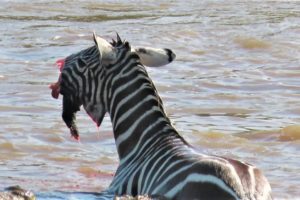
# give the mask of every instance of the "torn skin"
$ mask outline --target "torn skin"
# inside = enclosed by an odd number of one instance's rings
[[[60,73],[59,77],[57,82],[50,84],[49,88],[52,90],[51,94],[53,98],[58,99],[60,91],[61,75],[62,74]],[[65,59],[60,59],[56,61],[56,64],[60,71],[61,73],[63,68],[65,63]]]
[[[65,123],[70,130],[70,134],[78,141],[79,141],[79,135],[77,127],[75,122],[76,120],[76,112],[80,110],[79,109],[80,106],[75,105],[69,98],[64,96],[63,99],[63,108],[62,117]]]
[[[57,82],[50,84],[49,87],[52,91],[51,94],[53,98],[58,99],[60,91],[61,75],[62,74],[60,74]]]
[[[59,67],[60,72],[62,72],[63,66],[64,68],[65,60],[66,59],[60,59],[56,61],[56,65]]]
[[[79,109],[80,106],[74,104],[69,98],[64,96],[63,99],[63,110],[62,117],[65,123],[70,130],[71,135],[78,141],[79,141],[79,135],[77,127],[75,122],[76,120],[76,112],[80,110]],[[58,99],[59,95],[61,91],[61,83],[62,79],[61,77],[61,73],[59,75],[58,81],[52,84],[51,83],[49,87],[52,91],[51,94],[53,98]],[[65,59],[61,59],[57,61],[56,64],[61,72],[64,66],[65,62]]]

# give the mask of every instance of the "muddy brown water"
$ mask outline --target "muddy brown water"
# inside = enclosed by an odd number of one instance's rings
[[[276,199],[294,199],[300,197],[300,155],[300,6],[299,1],[210,1],[206,0],[200,1],[111,1],[30,1],[23,0],[9,1],[1,0],[0,15],[0,185],[0,190],[7,186],[18,185],[36,191],[74,191],[97,192],[108,187],[118,163],[118,159],[112,134],[110,121],[108,115],[98,130],[83,110],[78,115],[78,126],[81,136],[81,143],[72,140],[67,129],[61,119],[61,100],[52,99],[47,85],[57,80],[58,71],[54,64],[56,60],[92,45],[91,34],[93,30],[109,40],[117,32],[125,39],[137,46],[170,47],[177,55],[177,61],[165,67],[149,69],[149,73],[157,87],[162,98],[167,112],[180,133],[199,150],[206,153],[234,157],[254,164],[263,170],[270,182]]]

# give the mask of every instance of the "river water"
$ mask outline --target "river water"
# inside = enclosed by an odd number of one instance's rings
[[[27,189],[42,193],[44,197],[55,191],[80,192],[99,192],[109,185],[118,163],[109,117],[107,115],[99,130],[82,110],[78,115],[78,125],[82,141],[78,143],[71,138],[68,130],[61,119],[61,100],[52,99],[48,85],[57,80],[58,70],[54,64],[56,60],[92,45],[91,35],[93,30],[103,37],[109,39],[115,36],[115,32],[135,46],[150,46],[171,48],[177,55],[177,60],[168,66],[157,68],[149,68],[149,73],[157,87],[164,102],[165,108],[177,129],[187,140],[200,150],[206,153],[227,156],[247,161],[261,168],[271,183],[275,199],[291,199],[300,198],[300,100],[300,1],[249,1],[245,0],[215,1],[204,0],[172,1],[103,1],[89,0],[83,1],[67,0],[40,1],[18,0],[12,1],[0,0],[0,178],[0,190],[11,185],[19,185]]]

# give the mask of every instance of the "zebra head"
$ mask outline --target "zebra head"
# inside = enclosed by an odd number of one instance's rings
[[[114,40],[110,43],[95,34],[92,36],[96,45],[69,56],[64,59],[59,61],[61,74],[57,83],[51,85],[52,95],[54,98],[58,98],[59,93],[63,95],[63,108],[62,117],[67,126],[70,130],[71,134],[77,140],[79,136],[75,121],[76,121],[76,113],[82,105],[88,114],[99,127],[107,110],[107,102],[104,100],[108,97],[105,89],[107,82],[106,80],[109,74],[119,63],[126,55],[130,54],[135,57],[142,64],[153,67],[162,66],[172,62],[175,58],[175,54],[169,49],[158,49],[147,47],[132,48],[127,41],[122,41],[118,34],[117,36],[117,40]]]

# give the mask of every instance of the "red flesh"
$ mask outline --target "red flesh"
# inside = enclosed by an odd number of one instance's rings
[[[51,94],[53,98],[58,99],[60,91],[61,75],[61,73],[59,75],[58,81],[49,85],[49,87],[52,91]],[[60,71],[61,72],[63,68],[64,67],[65,59],[60,59],[56,61],[56,65],[57,65]]]

